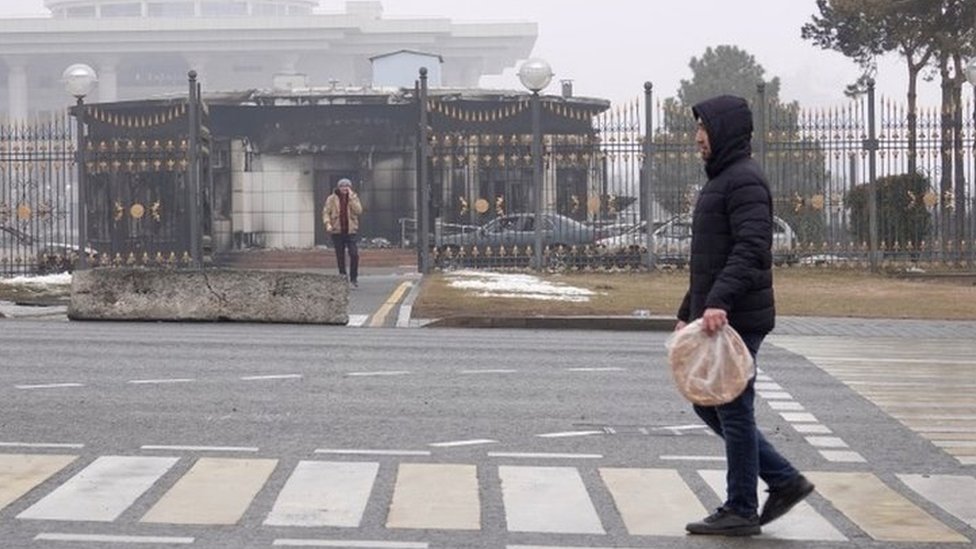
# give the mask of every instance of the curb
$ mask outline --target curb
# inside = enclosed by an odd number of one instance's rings
[[[601,317],[597,316],[535,317],[499,317],[457,316],[433,320],[423,327],[438,328],[488,328],[511,329],[561,329],[584,330],[639,331],[673,331],[676,320],[672,317],[642,317],[620,316]]]

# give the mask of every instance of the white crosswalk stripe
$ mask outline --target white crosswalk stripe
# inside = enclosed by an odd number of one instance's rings
[[[615,545],[607,536],[622,528],[636,540],[622,545],[646,546],[648,537],[684,538],[684,524],[707,515],[707,505],[724,497],[725,472],[717,469],[623,468],[586,465],[549,466],[446,463],[313,460],[299,461],[291,471],[281,471],[277,459],[233,458],[192,458],[104,456],[89,460],[73,455],[0,454],[0,510],[32,497],[16,518],[34,521],[116,522],[139,501],[148,511],[138,517],[129,512],[123,521],[157,525],[152,531],[104,531],[97,534],[110,541],[163,539],[194,540],[181,525],[240,525],[248,512],[266,514],[256,519],[265,527],[305,529],[275,531],[275,546],[426,547],[425,532],[449,531],[474,533],[501,528],[527,539],[511,538],[509,547],[586,547]],[[969,495],[976,490],[976,476],[939,474],[903,474],[888,482],[870,472],[809,471],[818,494],[763,530],[762,538],[784,541],[854,543],[865,535],[876,541],[894,543],[970,543],[974,541],[945,521],[949,516],[976,528],[976,504]],[[363,529],[374,534],[379,527],[394,535],[410,530],[408,540],[358,541],[345,536],[315,539],[315,528]],[[484,514],[486,491],[501,497],[503,515]],[[37,539],[80,540],[60,523],[57,531],[42,532]],[[911,498],[928,500],[943,513],[939,517],[913,503]],[[695,493],[702,479],[715,495]],[[541,534],[557,535],[555,544],[545,544]],[[597,504],[599,493],[608,494],[610,503]],[[267,494],[267,503],[254,504],[261,493]],[[576,544],[566,535],[586,535]],[[485,525],[486,516],[503,523]],[[367,509],[384,509],[380,518]],[[165,524],[176,530],[157,530]],[[518,544],[521,540],[544,545]]]
[[[282,489],[265,523],[270,526],[335,527],[359,527],[380,465],[370,462],[327,462],[301,461]]]
[[[17,516],[22,519],[110,522],[115,520],[176,463],[179,458],[105,456],[99,458],[43,499]]]

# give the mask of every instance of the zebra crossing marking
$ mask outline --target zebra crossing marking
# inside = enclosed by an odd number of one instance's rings
[[[481,530],[481,510],[476,465],[404,463],[399,466],[387,523],[388,528],[433,529],[444,530]]]
[[[429,544],[422,542],[396,542],[374,541],[340,540],[293,539],[276,539],[271,545],[285,547],[333,547],[367,549],[428,549]]]
[[[246,511],[253,499],[267,481],[277,464],[277,459],[246,459],[200,458],[193,466],[140,520],[144,523],[223,525],[236,524]]]
[[[55,541],[70,542],[103,543],[148,544],[189,545],[195,543],[195,538],[191,537],[140,536],[106,535],[84,534],[56,533],[40,533],[34,537],[34,541]]]
[[[493,465],[400,462],[393,485],[377,487],[380,462],[300,461],[284,482],[262,525],[266,526],[361,528],[371,498],[389,499],[385,528],[390,532],[406,529],[437,531],[481,531],[483,524],[479,468]],[[597,480],[585,480],[577,466],[497,466],[505,529],[514,533],[603,535],[607,534],[590,492],[604,487],[612,503],[608,506],[631,536],[682,537],[684,524],[707,513],[698,495],[676,469],[596,467]],[[265,488],[279,462],[273,459],[207,458],[197,459],[160,497],[138,522],[144,523],[233,525],[238,523]],[[163,479],[181,458],[116,456],[102,456],[93,460],[16,517],[20,519],[113,522]],[[916,505],[873,474],[861,472],[807,472],[823,499],[812,500],[830,506],[874,541],[908,543],[966,543],[972,540]],[[913,491],[937,508],[971,527],[976,527],[975,476],[903,474],[897,476],[902,491]],[[9,506],[79,459],[73,455],[0,454],[0,509]],[[841,542],[850,540],[807,502],[802,502],[790,514],[763,528],[765,538],[788,540]],[[425,546],[395,541],[278,538],[275,546],[400,548]],[[39,540],[102,543],[169,543],[150,536],[112,536],[85,538],[75,534],[46,532]],[[725,471],[705,469],[696,472],[721,499],[725,491]]]
[[[498,470],[501,481],[506,521],[509,531],[516,532],[565,533],[578,534],[606,534],[578,470],[570,467],[528,467],[500,466]]]
[[[684,524],[706,514],[705,508],[676,471],[672,469],[647,469],[601,468],[599,474],[610,493],[627,530],[630,535],[663,536],[682,537],[686,535]]]
[[[870,473],[836,473],[814,472],[807,475],[817,487],[817,491],[868,535],[878,541],[897,542],[966,543],[970,540],[946,526],[883,483],[879,478]]]
[[[976,500],[973,496],[976,492],[976,478],[958,475],[943,475],[937,476],[913,474],[896,475],[897,477],[910,488],[976,530]]]
[[[761,537],[788,540],[813,541],[848,541],[846,537],[812,507],[806,502],[800,502],[789,513],[771,524],[764,526]],[[724,471],[716,470],[701,470],[697,472],[715,493],[724,501],[726,497],[726,480]],[[760,493],[760,508],[765,499],[765,493]]]
[[[38,502],[19,514],[16,518],[25,519],[106,522],[113,522],[144,493],[150,488],[177,462],[179,458],[157,457],[104,456],[99,458]]]
[[[200,452],[228,452],[255,453],[260,450],[256,447],[229,447],[207,446],[189,446],[175,445],[171,446],[165,445],[144,445],[139,448],[144,451],[177,451]]]
[[[4,508],[18,499],[76,460],[78,456],[60,455],[0,454],[0,509]]]
[[[327,527],[359,527],[379,469],[379,464],[374,462],[335,462],[301,461],[286,482],[264,524],[272,526]]]

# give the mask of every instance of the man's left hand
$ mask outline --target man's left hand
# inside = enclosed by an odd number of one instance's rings
[[[716,308],[706,308],[702,316],[702,322],[703,328],[707,334],[711,335],[723,327],[728,323],[727,317],[727,313],[725,310]]]

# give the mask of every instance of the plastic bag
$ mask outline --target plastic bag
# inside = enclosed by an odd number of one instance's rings
[[[754,362],[748,349],[737,332],[727,325],[710,336],[703,330],[701,318],[671,334],[665,344],[675,384],[683,396],[694,404],[704,406],[715,406],[730,402],[742,394],[754,373]]]

